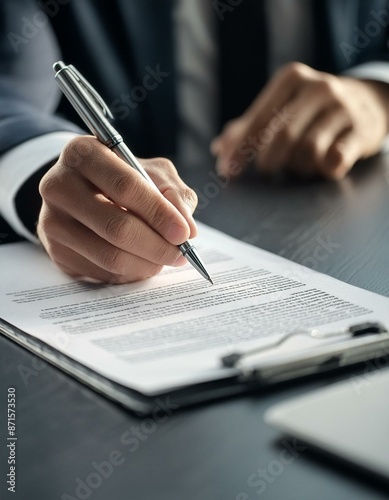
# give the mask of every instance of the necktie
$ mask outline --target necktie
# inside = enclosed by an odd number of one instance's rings
[[[265,83],[267,78],[268,70],[267,37],[264,0],[258,0],[228,1],[212,1],[218,18],[219,54],[219,79],[220,99],[219,124],[221,128],[227,121],[240,115],[249,106]]]
[[[334,65],[332,49],[333,43],[331,43],[331,34],[329,29],[330,23],[330,16],[328,8],[328,2],[319,1],[321,2],[312,2],[312,11],[314,27],[314,42],[315,62],[316,60],[315,68],[321,71],[329,72],[334,71]]]

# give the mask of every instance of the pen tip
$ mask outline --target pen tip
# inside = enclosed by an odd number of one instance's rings
[[[209,277],[208,280],[213,286],[214,284],[214,283],[211,277]]]

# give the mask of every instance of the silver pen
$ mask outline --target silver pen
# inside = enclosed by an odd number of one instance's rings
[[[123,141],[122,137],[115,129],[112,125],[109,120],[114,118],[109,108],[101,97],[73,65],[66,65],[61,61],[57,61],[53,66],[56,81],[64,94],[83,120],[92,133],[98,140],[116,153],[118,157],[124,161],[140,173],[147,181],[151,185],[157,190],[159,190],[140,163]],[[194,246],[190,241],[187,241],[178,246],[182,253],[195,269],[207,280],[213,285],[213,282]]]

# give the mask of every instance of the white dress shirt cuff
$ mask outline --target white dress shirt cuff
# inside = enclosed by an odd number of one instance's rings
[[[373,80],[378,81],[389,84],[389,63],[377,61],[374,61],[355,66],[349,69],[344,72],[343,75],[348,76],[355,78],[367,80]]]
[[[42,167],[58,157],[62,149],[70,140],[79,134],[69,132],[53,132],[29,140],[7,152],[0,157],[0,213],[3,217],[18,234],[32,241],[36,241],[35,237],[23,224],[18,215],[15,204],[15,198],[17,193],[23,184],[31,175]]]
[[[363,64],[351,68],[342,74],[349,77],[356,78],[366,80],[372,80],[380,82],[389,84],[389,63],[381,62],[377,61]],[[381,153],[389,153],[389,134],[382,143]]]

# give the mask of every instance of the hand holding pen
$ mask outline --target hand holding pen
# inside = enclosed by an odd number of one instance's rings
[[[125,145],[106,117],[109,112],[103,105],[99,97],[84,80],[80,83],[78,71],[59,62],[56,70],[71,68],[70,83],[75,82],[78,93],[83,98],[73,101],[66,95],[91,129],[90,125],[82,113],[88,111],[95,122],[95,137],[85,136],[77,137],[68,143],[57,162],[42,179],[40,186],[42,206],[37,228],[38,236],[51,258],[63,271],[73,276],[81,276],[112,283],[120,283],[140,280],[157,274],[164,265],[182,266],[192,254],[197,258],[197,254],[187,240],[198,233],[192,215],[197,202],[195,193],[183,183],[170,161],[163,159],[143,160],[141,166]],[[145,175],[141,175],[134,165],[129,169],[128,162],[135,159]],[[121,150],[115,154],[110,150],[121,144]],[[202,266],[201,260],[191,264]],[[109,132],[109,140],[103,136]]]

